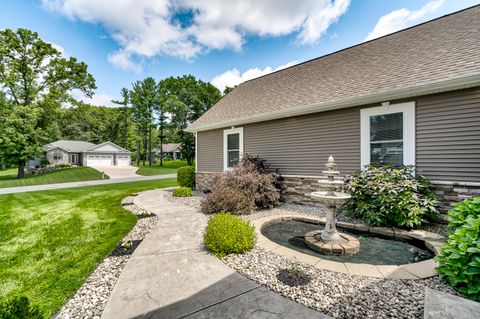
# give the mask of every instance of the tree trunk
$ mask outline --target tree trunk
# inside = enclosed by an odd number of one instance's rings
[[[152,129],[150,124],[149,129],[149,155],[148,153],[149,166],[153,165],[152,164]]]
[[[163,125],[161,125],[160,128],[160,166],[163,166]]]
[[[137,166],[139,166],[140,162],[140,144],[141,142],[139,138],[140,132],[139,128],[137,131],[138,132],[137,139],[137,144],[136,151],[137,149],[137,154],[136,158]]]
[[[143,141],[143,154],[142,159],[144,167],[145,165],[146,160],[147,146],[147,132],[145,131],[143,135],[144,136]]]
[[[18,163],[18,168],[17,179],[19,179],[24,178],[25,162],[25,160],[19,160]]]
[[[127,142],[128,126],[128,119],[125,115],[125,120],[123,132],[123,148],[127,149]]]

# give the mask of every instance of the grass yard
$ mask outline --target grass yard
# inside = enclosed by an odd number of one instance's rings
[[[101,173],[93,168],[87,167],[73,167],[71,168],[67,168],[47,173],[36,175],[27,175],[22,179],[16,179],[17,173],[17,169],[15,168],[3,170],[0,170],[0,188],[35,185],[59,183],[82,181],[97,180],[101,179]]]
[[[35,304],[39,305],[48,317],[54,314],[83,283],[86,278],[132,228],[138,220],[135,216],[121,207],[120,201],[129,194],[140,191],[177,185],[175,179],[166,179],[96,186],[3,195],[0,196],[0,297],[14,295],[25,295]]]
[[[139,168],[136,173],[140,175],[149,176],[154,175],[167,174],[176,173],[176,172],[178,168],[184,166],[188,166],[187,161],[181,160],[172,160],[170,161],[165,161],[163,162],[163,166],[160,166],[159,163],[152,164],[152,166],[149,166],[147,162],[145,165],[139,164]]]

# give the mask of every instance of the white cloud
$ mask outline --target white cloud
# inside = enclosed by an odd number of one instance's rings
[[[274,68],[268,66],[263,69],[257,68],[258,67],[249,69],[242,73],[238,69],[234,68],[214,77],[211,81],[211,83],[223,92],[223,91],[227,86],[232,87],[246,81],[283,69],[298,63],[297,61],[292,61]]]
[[[136,72],[141,66],[133,61],[140,57],[150,57],[158,55],[167,55],[189,60],[201,53],[214,49],[224,49],[241,50],[247,35],[270,36],[279,36],[297,33],[297,44],[309,44],[317,42],[330,26],[347,10],[351,0],[305,0],[301,1],[281,0],[247,0],[237,1],[213,0],[207,1],[186,0],[42,0],[45,9],[61,13],[71,19],[104,25],[111,37],[121,46],[119,50],[109,55],[109,61],[118,67]],[[179,14],[189,18],[178,21]]]
[[[371,40],[380,37],[400,30],[412,25],[419,20],[424,17],[434,12],[441,7],[444,1],[442,0],[433,0],[425,4],[421,9],[415,11],[411,11],[405,8],[399,9],[381,17],[377,22],[374,28],[367,36],[364,40],[365,41]]]
[[[124,50],[120,50],[120,51],[115,52],[108,55],[108,61],[116,67],[123,70],[127,71],[131,71],[135,73],[140,73],[142,69],[140,65],[132,61],[130,52]]]
[[[96,93],[90,98],[86,96],[79,90],[76,89],[72,91],[72,95],[75,99],[91,105],[98,106],[106,106],[111,107],[118,106],[118,105],[111,102],[113,100],[117,100],[117,98],[109,94],[101,92],[97,93]]]

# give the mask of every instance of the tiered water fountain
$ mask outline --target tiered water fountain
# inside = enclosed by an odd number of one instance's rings
[[[359,240],[352,236],[343,233],[339,233],[336,228],[336,212],[347,200],[351,198],[349,194],[342,192],[343,181],[337,178],[340,172],[336,170],[336,163],[331,155],[326,164],[327,170],[322,172],[326,178],[317,181],[325,191],[319,191],[311,193],[312,199],[316,200],[325,205],[327,209],[326,214],[326,222],[324,230],[317,230],[311,231],[305,234],[305,243],[312,249],[324,253],[330,253],[342,255],[349,255],[357,253],[360,248],[360,244]]]

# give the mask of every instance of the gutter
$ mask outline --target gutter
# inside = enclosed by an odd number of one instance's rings
[[[268,113],[253,115],[221,122],[197,127],[187,127],[186,131],[191,133],[216,129],[253,123],[261,122],[283,118],[333,110],[376,103],[438,93],[480,86],[480,74],[478,74],[426,84],[417,86],[398,89],[351,98],[338,100],[317,104],[306,105],[286,110],[273,111]]]

